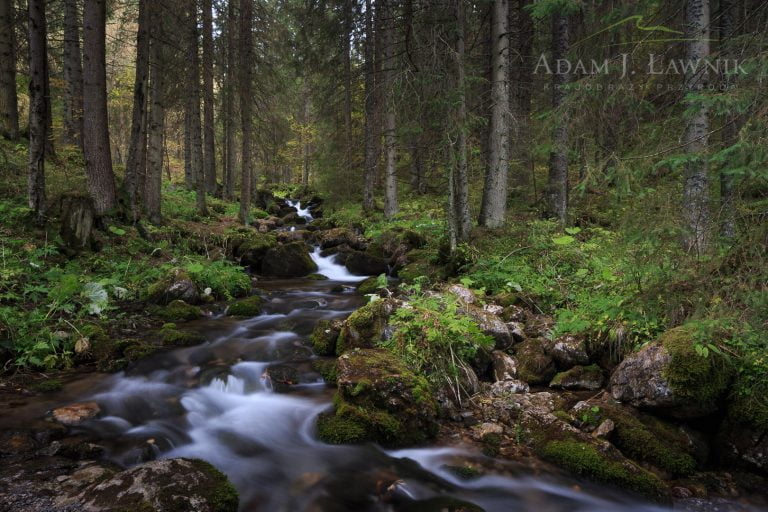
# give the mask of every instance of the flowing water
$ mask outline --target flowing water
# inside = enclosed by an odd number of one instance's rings
[[[374,445],[352,446],[329,446],[318,440],[313,426],[317,415],[331,406],[332,391],[312,369],[313,354],[307,339],[317,320],[344,317],[363,303],[350,285],[362,279],[315,251],[312,256],[329,281],[290,280],[258,282],[267,302],[264,313],[249,320],[218,316],[187,324],[207,336],[208,343],[151,356],[127,372],[108,376],[86,399],[97,400],[105,414],[81,427],[88,433],[99,438],[113,461],[127,466],[157,457],[197,457],[207,460],[227,474],[240,493],[242,511],[378,511],[427,510],[425,500],[448,496],[475,503],[489,512],[526,511],[546,512],[573,511],[660,511],[611,491],[561,476],[536,476],[531,469],[488,459],[478,453],[456,448],[432,447],[387,451]],[[446,467],[469,459],[501,469],[470,481],[459,479]]]

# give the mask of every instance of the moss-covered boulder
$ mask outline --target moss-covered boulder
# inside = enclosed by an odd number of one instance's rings
[[[388,320],[398,305],[394,299],[375,300],[352,313],[343,324],[336,345],[336,354],[341,355],[344,351],[354,348],[371,348],[384,337],[388,326]]]
[[[365,239],[350,229],[346,228],[333,228],[317,232],[316,238],[320,246],[324,250],[342,245],[346,245],[357,250],[364,250],[366,247]]]
[[[764,395],[752,393],[748,395],[739,392],[742,388],[738,381],[735,386],[736,392],[730,399],[726,416],[719,430],[716,441],[716,445],[720,456],[725,462],[763,474],[768,476],[768,398]],[[768,376],[763,376],[762,379],[768,379]]]
[[[416,374],[398,357],[383,349],[356,349],[342,355],[338,360],[337,382],[338,390],[334,398],[334,411],[320,416],[318,420],[318,433],[324,441],[335,444],[371,441],[388,446],[405,446],[423,442],[433,437],[437,431],[437,405],[428,382],[424,377]]]
[[[254,272],[261,272],[261,267],[263,259],[269,250],[277,246],[277,240],[274,234],[262,233],[250,228],[240,228],[231,235],[231,244],[233,256],[239,261],[241,265],[250,267]]]
[[[547,340],[543,338],[531,338],[516,346],[516,357],[518,361],[518,375],[520,379],[532,385],[543,384],[548,384],[556,373],[556,369],[553,359],[547,354]]]
[[[181,300],[189,304],[195,304],[200,301],[201,296],[195,284],[185,271],[178,269],[148,286],[144,294],[144,298],[149,302],[156,304],[167,304],[176,300]]]
[[[264,301],[259,295],[255,295],[236,301],[230,304],[227,309],[227,315],[245,317],[252,317],[257,316],[262,313]]]
[[[85,489],[77,498],[87,510],[119,512],[167,511],[210,512],[237,512],[239,499],[236,491],[225,475],[206,462],[195,459],[177,458],[152,461],[121,472],[108,479]]]
[[[262,274],[273,277],[282,278],[302,277],[317,271],[318,267],[310,256],[311,249],[305,242],[294,242],[281,245],[268,250],[263,258],[261,270]]]
[[[601,369],[596,365],[588,366],[575,366],[566,371],[556,374],[549,385],[550,387],[571,390],[587,390],[594,391],[600,389],[604,382],[604,377]]]
[[[163,346],[170,347],[181,347],[198,345],[205,342],[206,340],[204,336],[195,332],[180,330],[176,329],[175,324],[167,324],[162,327],[158,333]]]
[[[174,300],[164,307],[160,308],[155,311],[156,315],[168,322],[176,322],[193,320],[202,317],[202,313],[200,309],[181,300]]]
[[[328,385],[336,386],[338,373],[337,364],[336,359],[316,359],[312,361],[312,367],[323,379]]]
[[[397,275],[403,282],[412,283],[419,279],[423,279],[427,282],[434,282],[438,280],[440,276],[440,269],[435,265],[428,262],[416,262],[410,263],[397,270]]]
[[[369,294],[375,294],[379,289],[379,281],[378,277],[375,276],[367,278],[357,285],[357,289],[358,293],[366,295]]]
[[[731,367],[719,356],[712,352],[706,357],[699,355],[695,349],[696,342],[691,328],[683,326],[665,332],[659,339],[624,359],[613,372],[610,382],[611,393],[614,399],[638,407],[655,410],[680,419],[702,417],[717,411],[720,405],[720,401],[727,389],[732,377]]]
[[[335,354],[337,341],[342,328],[342,322],[338,320],[321,320],[316,323],[310,338],[315,353],[322,356],[329,356]]]
[[[347,268],[352,274],[361,275],[377,275],[388,272],[388,268],[386,260],[369,252],[355,251],[350,251],[347,256],[344,263]]]

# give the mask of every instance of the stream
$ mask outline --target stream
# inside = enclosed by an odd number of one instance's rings
[[[456,447],[428,447],[388,451],[375,445],[333,446],[319,441],[313,428],[316,416],[331,406],[333,391],[312,368],[313,354],[308,339],[317,320],[344,317],[362,305],[365,299],[354,291],[354,285],[362,279],[315,251],[312,256],[327,281],[298,279],[257,281],[265,302],[265,311],[255,318],[237,319],[219,314],[184,325],[205,335],[207,344],[156,354],[142,361],[128,371],[108,376],[80,398],[98,402],[104,415],[79,427],[106,447],[106,457],[125,467],[158,457],[195,457],[205,459],[227,474],[239,492],[242,511],[363,511],[440,510],[434,499],[447,496],[476,504],[489,512],[644,511],[663,510],[610,490],[563,475],[543,476],[512,462],[492,461],[481,454]],[[470,459],[504,470],[469,480],[460,479],[445,466],[461,464]],[[312,215],[297,203],[299,214]]]

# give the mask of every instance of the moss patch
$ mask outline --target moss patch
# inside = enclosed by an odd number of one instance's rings
[[[663,499],[666,494],[666,487],[660,479],[651,473],[641,468],[628,469],[624,464],[609,459],[590,444],[571,440],[558,440],[547,442],[540,451],[540,455],[547,460],[576,474],[601,482],[617,486],[656,500]]]
[[[328,280],[329,278],[326,276],[322,274],[316,273],[312,273],[305,277],[309,280],[320,281]]]
[[[31,387],[31,389],[37,392],[42,393],[49,393],[58,391],[63,388],[63,384],[60,380],[56,379],[49,379],[41,381],[34,383]]]
[[[235,488],[223,473],[207,462],[199,459],[191,459],[196,469],[209,475],[212,479],[201,489],[196,489],[200,494],[206,497],[208,502],[213,508],[213,512],[237,512],[239,504],[239,497]]]
[[[164,346],[191,346],[203,343],[206,341],[205,337],[198,333],[178,330],[174,328],[163,327],[159,332],[160,337]]]
[[[369,277],[362,281],[357,287],[357,291],[361,294],[365,295],[370,294],[375,294],[378,290],[378,277]]]
[[[345,321],[338,338],[336,348],[336,354],[340,355],[345,351],[354,348],[369,348],[374,346],[382,337],[387,320],[392,310],[392,305],[384,300],[377,300],[366,305],[356,311]]]
[[[324,359],[317,359],[312,362],[312,368],[319,373],[327,384],[335,386],[337,382],[338,373],[336,360]]]
[[[348,418],[335,415],[336,414],[323,413],[318,418],[317,423],[318,435],[321,440],[329,444],[355,444],[363,442],[369,439],[369,435],[365,426],[353,418]]]
[[[181,300],[174,300],[164,307],[155,310],[155,314],[161,318],[169,322],[186,321],[193,320],[201,317],[202,315],[200,308],[188,304]]]
[[[325,320],[320,320],[317,323],[310,337],[311,342],[314,350],[318,355],[327,356],[332,355],[336,353],[336,345],[340,330],[340,326],[337,321]]]
[[[264,300],[259,296],[255,295],[237,301],[229,305],[227,312],[228,315],[233,316],[252,317],[258,315],[262,312]]]

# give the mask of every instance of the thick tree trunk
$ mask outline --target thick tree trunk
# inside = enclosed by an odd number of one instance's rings
[[[455,210],[455,235],[458,242],[466,242],[469,238],[472,225],[469,208],[469,192],[467,172],[468,163],[467,156],[467,142],[468,120],[466,102],[464,61],[465,52],[464,31],[464,17],[463,0],[455,0],[456,26],[456,83],[458,91],[457,119],[458,125],[456,165],[456,175],[452,182],[451,191],[454,195],[453,205]]]
[[[207,215],[206,200],[206,186],[203,165],[203,153],[200,103],[200,71],[198,21],[198,0],[187,0],[187,61],[188,65],[187,88],[187,109],[189,117],[188,130],[189,128],[190,163],[192,176],[196,193],[196,207],[199,215]]]
[[[489,142],[489,163],[484,188],[480,224],[486,227],[495,228],[504,225],[506,213],[508,172],[509,101],[507,68],[508,70],[508,0],[494,0],[491,25],[492,35],[492,66],[491,111]]]
[[[16,58],[14,22],[13,16],[14,10],[14,0],[0,0],[0,135],[14,141],[19,136],[19,126],[18,103],[16,87]]]
[[[45,214],[45,151],[47,104],[48,99],[45,94],[45,70],[47,66],[47,50],[46,46],[47,32],[45,13],[45,0],[28,0],[29,65],[30,79],[29,90],[30,98],[29,121],[29,155],[28,178],[28,205],[33,210],[37,223],[43,223]]]
[[[65,92],[64,127],[65,140],[70,144],[79,145],[82,149],[83,117],[83,85],[82,56],[80,44],[80,13],[77,0],[64,0],[64,70]]]
[[[692,113],[687,121],[683,141],[690,160],[685,166],[683,198],[683,218],[686,231],[683,242],[685,249],[700,254],[708,250],[711,221],[709,206],[709,182],[706,155],[708,144],[709,121],[707,108],[693,100],[688,102],[688,111]],[[686,0],[686,58],[688,62],[698,62],[709,57],[710,13],[708,0]],[[695,94],[706,89],[708,80],[707,67],[700,64],[694,73],[691,65],[686,68],[685,84],[687,94]]]
[[[149,72],[149,11],[146,0],[139,0],[139,9],[137,39],[136,71],[135,76],[131,132],[123,185],[127,200],[131,219],[135,222],[139,217],[139,184],[143,183],[146,172],[147,116],[147,92]]]
[[[147,165],[146,178],[144,182],[144,201],[146,214],[150,222],[157,224],[162,221],[161,212],[161,188],[164,159],[164,125],[165,113],[164,80],[165,72],[163,68],[164,53],[163,40],[163,14],[159,2],[151,1],[148,6],[150,11],[150,47],[149,60],[150,64],[149,103],[150,110],[147,125],[148,136]]]
[[[202,58],[203,90],[203,137],[204,151],[203,170],[205,178],[205,188],[208,193],[215,194],[217,187],[215,152],[214,97],[213,76],[214,70],[212,5],[210,0],[202,0],[203,39],[202,44],[203,54]]]
[[[252,100],[252,78],[251,71],[253,50],[252,35],[253,0],[241,0],[240,38],[239,36],[240,49],[239,53],[240,61],[239,65],[240,73],[239,87],[240,91],[240,106],[242,126],[242,140],[240,208],[239,216],[242,223],[248,225],[250,214],[251,180],[252,138],[252,120],[251,116]]]
[[[532,73],[534,63],[532,53],[532,49],[534,37],[534,28],[533,21],[527,7],[532,0],[516,0],[516,8],[510,8],[510,18],[514,15],[514,24],[510,22],[509,29],[516,28],[515,48],[510,51],[510,108],[513,114],[510,133],[510,149],[511,157],[515,162],[514,184],[521,189],[525,189],[534,181],[533,174],[533,164],[530,147],[532,143],[530,122],[532,91]]]
[[[721,235],[727,239],[733,239],[736,235],[736,186],[734,176],[721,171],[720,176],[720,201]],[[734,13],[736,9],[733,0],[720,0],[720,39],[722,44],[728,45],[734,34]],[[722,134],[724,147],[729,147],[736,143],[740,124],[738,115],[730,114],[726,116]],[[724,58],[734,57],[731,51],[726,47],[722,53]],[[730,76],[723,76],[724,86],[728,87]]]
[[[552,76],[552,98],[553,108],[556,112],[556,122],[553,135],[553,148],[550,154],[548,185],[548,204],[549,214],[557,218],[561,224],[565,224],[567,219],[568,191],[568,163],[567,159],[568,143],[568,113],[565,107],[566,93],[566,87],[569,80],[568,73],[562,73],[556,70]],[[552,58],[553,62],[566,58],[569,44],[569,23],[567,15],[558,12],[553,14],[552,27]]]
[[[236,52],[237,42],[237,33],[236,0],[230,0],[227,9],[227,25],[226,42],[227,46],[226,67],[225,113],[226,131],[225,138],[226,142],[225,152],[226,158],[224,188],[224,197],[228,200],[234,199],[234,186],[236,171],[236,151],[235,142],[236,136],[234,107],[237,77],[235,72],[237,64]]]
[[[115,180],[112,167],[107,106],[105,46],[106,0],[85,0],[84,9],[84,33],[83,104],[84,120],[83,141],[88,189],[93,201],[96,214],[102,216],[114,208],[116,204]]]
[[[364,174],[363,207],[368,213],[374,209],[374,191],[376,167],[375,122],[375,114],[374,51],[373,16],[371,0],[365,0],[365,30],[364,53],[364,86],[365,90],[364,107],[365,120],[364,129]]]
[[[385,115],[384,135],[385,139],[385,201],[384,214],[387,219],[392,218],[399,210],[397,191],[396,158],[396,109],[394,96],[395,54],[394,25],[395,11],[390,0],[379,0],[382,6],[384,19],[383,24],[384,35],[383,40],[384,47],[383,76]]]

